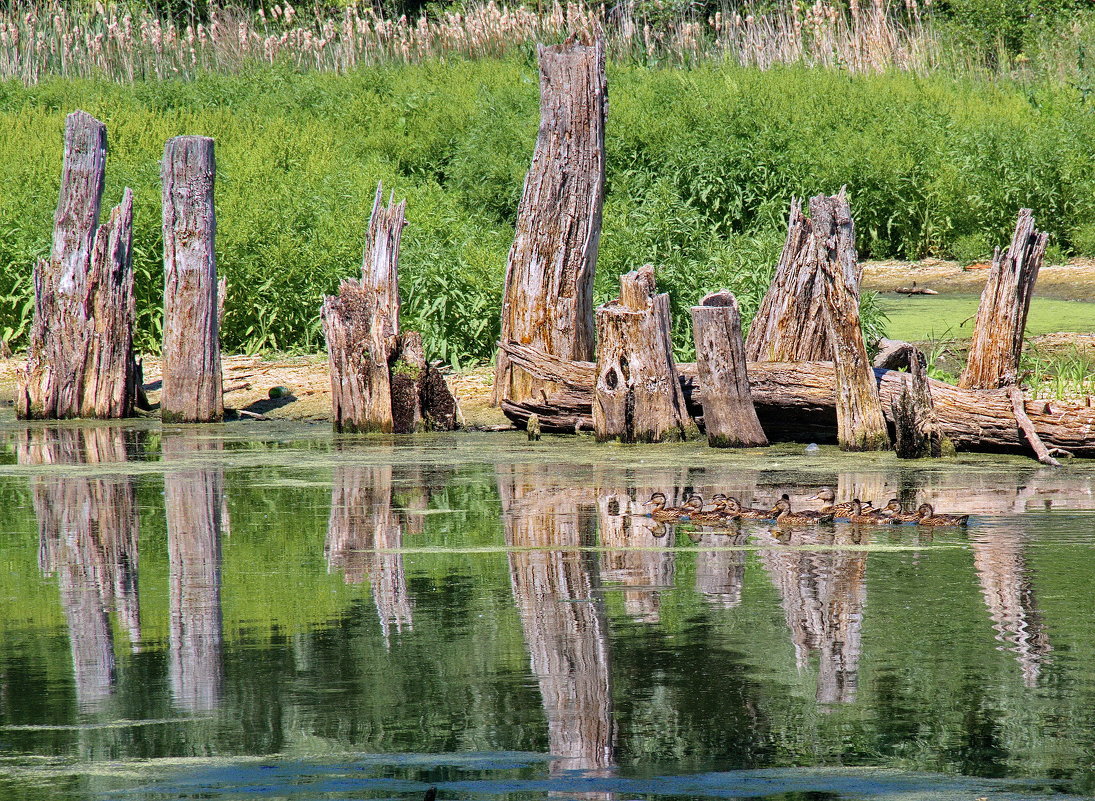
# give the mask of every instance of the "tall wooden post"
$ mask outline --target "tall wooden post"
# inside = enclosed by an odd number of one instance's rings
[[[597,308],[599,344],[592,411],[596,436],[599,441],[617,439],[623,442],[655,442],[687,438],[695,428],[688,413],[672,354],[668,294],[655,294],[654,269],[647,265],[620,277],[620,298]]]
[[[219,334],[219,307],[214,244],[216,227],[214,204],[215,163],[213,138],[181,135],[166,142],[162,166],[164,265],[165,270],[164,323],[161,411],[162,421],[182,423],[219,421],[223,418],[222,376]]]
[[[535,150],[518,209],[515,237],[508,259],[501,319],[501,342],[517,341],[566,359],[592,360],[594,347],[592,289],[600,235],[604,185],[604,136],[607,102],[603,43],[599,40],[589,47],[571,40],[559,46],[540,47],[541,121]],[[497,362],[494,403],[507,399],[520,400],[538,396],[539,390],[550,386],[519,369],[500,350]]]
[[[754,408],[749,387],[738,305],[734,295],[726,290],[706,296],[699,305],[691,308],[699,380],[703,390],[704,428],[711,447],[741,447],[766,446],[768,442]]]
[[[1044,256],[1049,235],[1035,229],[1031,209],[1021,209],[1010,247],[1002,253],[997,248],[980,302],[966,367],[959,380],[959,387],[971,389],[992,389],[1016,384],[1026,322],[1035,284]]]
[[[132,415],[137,391],[135,362],[132,346],[134,311],[131,253],[132,233],[132,192],[126,187],[121,204],[112,210],[108,223],[98,225],[104,183],[107,142],[105,125],[79,110],[66,117],[64,156],[59,205],[55,214],[51,258],[39,262],[34,269],[35,305],[27,363],[19,375],[16,414],[23,419],[49,419],[79,417],[120,418]]]
[[[850,207],[843,190],[836,196],[817,195],[810,200],[813,251],[823,279],[823,315],[833,349],[836,377],[837,441],[843,450],[859,451],[889,448],[889,438],[875,377],[863,338],[859,314],[859,279],[861,271],[858,264]]]

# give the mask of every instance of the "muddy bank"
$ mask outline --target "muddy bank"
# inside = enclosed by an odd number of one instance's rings
[[[927,259],[919,262],[888,261],[864,263],[862,288],[879,292],[892,292],[899,288],[914,286],[934,290],[942,294],[981,294],[991,265],[987,261],[964,267],[958,262]],[[1039,297],[1075,301],[1095,301],[1095,259],[1075,259],[1064,265],[1044,266],[1039,273],[1035,295]]]

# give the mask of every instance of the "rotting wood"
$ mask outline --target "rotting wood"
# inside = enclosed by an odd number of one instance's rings
[[[759,422],[750,394],[738,304],[733,294],[727,291],[707,295],[699,305],[691,308],[699,381],[709,389],[703,399],[704,427],[709,444],[713,447],[751,447],[768,445],[768,440]]]
[[[51,258],[39,261],[34,270],[35,303],[26,365],[19,373],[15,403],[17,416],[24,419],[53,419],[77,417],[119,418],[132,416],[138,392],[136,364],[133,352],[134,300],[131,253],[133,193],[126,187],[121,204],[112,210],[108,222],[98,225],[106,164],[106,127],[81,110],[66,117],[60,198],[55,215]]]
[[[943,444],[936,421],[930,388],[927,381],[924,356],[918,349],[912,348],[908,355],[909,372],[904,380],[905,386],[891,400],[891,416],[895,431],[894,444],[897,457],[907,459],[942,456]]]
[[[959,386],[969,389],[992,389],[1016,384],[1026,322],[1036,280],[1044,257],[1049,235],[1036,230],[1031,209],[1021,209],[1009,248],[1002,253],[997,248],[980,302],[966,366],[959,380]]]
[[[620,298],[597,308],[598,340],[597,376],[593,400],[593,423],[598,441],[618,440],[622,442],[656,442],[687,438],[693,426],[687,412],[672,356],[668,294],[655,294],[654,269],[650,264],[620,277]]]
[[[166,142],[162,165],[164,265],[165,273],[161,416],[166,423],[219,422],[224,417],[219,326],[218,280],[216,275],[214,190],[216,169],[213,138],[199,136],[178,136]]]
[[[818,245],[813,222],[803,214],[801,201],[794,199],[791,204],[785,243],[770,286],[751,324],[745,343],[746,358],[751,361],[810,361],[832,359],[833,350],[823,311],[824,296],[823,281],[816,255]],[[862,271],[857,263],[854,284],[858,286]],[[841,251],[847,244],[838,241],[834,247]]]
[[[911,361],[915,353],[922,355],[914,345],[904,341],[885,339],[880,339],[877,343],[878,350],[872,362],[872,367],[893,370],[910,367]]]
[[[409,433],[424,430],[451,430],[457,427],[457,405],[440,372],[426,361],[421,336],[415,332],[400,332],[400,296],[398,280],[398,263],[402,230],[405,225],[405,202],[383,204],[383,186],[378,186],[369,222],[361,280],[342,280],[338,295],[324,298],[321,315],[327,346],[332,388],[332,422],[337,431],[360,432]]]
[[[833,442],[836,434],[834,364],[827,362],[749,362],[747,366],[753,401],[762,426],[772,441]],[[939,430],[959,450],[1029,454],[1030,447],[1017,428],[1011,401],[1005,392],[968,390],[928,378]],[[590,427],[596,365],[590,362],[566,361],[515,343],[502,344],[510,358],[527,371],[564,386],[559,392],[527,403],[506,402],[501,408],[520,428],[531,411],[537,412],[544,433],[571,433],[578,426]],[[1084,403],[1056,403],[1050,415],[1040,406],[1027,413],[1033,428],[1047,447],[1066,450],[1079,457],[1095,457],[1095,409]],[[699,415],[702,395],[695,364],[677,364],[685,398],[693,415]],[[905,373],[875,369],[883,411],[890,414],[892,400],[904,387]]]
[[[1012,407],[1016,423],[1024,438],[1034,452],[1035,458],[1041,463],[1049,466],[1060,467],[1060,463],[1051,455],[1049,450],[1039,436],[1025,410],[1025,399],[1021,389],[1016,386],[1010,386],[1007,391]],[[1049,412],[1048,403],[1043,411]]]
[[[843,451],[865,451],[888,449],[890,442],[874,376],[861,329],[859,311],[859,286],[860,274],[850,207],[843,190],[836,196],[819,195],[810,199],[810,206],[813,246],[819,272],[822,276],[823,313],[833,353],[836,375],[838,444]]]
[[[518,209],[515,236],[508,258],[501,318],[501,341],[519,341],[566,359],[592,360],[594,351],[593,280],[601,229],[605,166],[604,137],[607,101],[603,43],[599,40],[588,46],[570,40],[562,45],[538,48],[540,66],[541,118],[538,137]],[[525,400],[554,389],[513,368],[502,352],[498,354],[493,403],[506,399]]]

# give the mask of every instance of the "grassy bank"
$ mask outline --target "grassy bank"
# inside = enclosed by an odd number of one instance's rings
[[[502,275],[518,198],[536,134],[538,90],[534,62],[527,57],[357,68],[345,74],[301,72],[277,66],[183,80],[118,82],[84,79],[0,83],[0,333],[18,347],[29,319],[30,265],[47,252],[58,185],[63,117],[80,106],[107,122],[110,140],[106,203],[117,203],[124,185],[136,190],[135,241],[140,346],[157,347],[162,279],[158,161],[167,137],[198,132],[217,137],[218,260],[229,286],[223,339],[228,350],[317,349],[322,345],[317,312],[321,296],[358,270],[365,221],[378,179],[409,202],[401,273],[406,324],[423,330],[431,357],[461,364],[489,359],[496,336]],[[619,64],[609,65],[608,184],[597,284],[598,301],[614,294],[617,275],[648,261],[659,266],[659,285],[672,293],[682,355],[690,348],[684,310],[706,291],[725,286],[740,294],[748,317],[765,287],[781,244],[784,216],[790,197],[849,187],[863,257],[950,255],[966,259],[1006,242],[1017,208],[1028,205],[1053,237],[1052,254],[1095,254],[1095,172],[1089,167],[1095,116],[1083,90],[1051,79],[1016,81],[889,73],[874,76],[787,66],[763,71],[720,62],[678,70]]]

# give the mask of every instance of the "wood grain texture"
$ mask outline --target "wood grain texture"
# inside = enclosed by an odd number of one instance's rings
[[[898,458],[909,459],[942,456],[944,447],[943,438],[939,430],[925,367],[926,361],[922,353],[911,346],[906,346],[909,371],[902,379],[905,385],[891,399],[890,407],[891,411],[890,417],[894,425],[894,448]]]
[[[711,447],[751,447],[768,445],[768,440],[759,422],[750,392],[738,304],[733,294],[727,291],[709,294],[699,305],[691,308],[699,381],[708,388],[702,404],[705,432]]]
[[[164,422],[175,423],[211,422],[223,419],[222,379],[219,334],[219,305],[215,255],[216,218],[214,206],[215,166],[214,140],[199,136],[179,136],[166,142],[162,166],[164,264],[165,274],[163,358],[161,415]]]
[[[607,104],[603,43],[599,40],[588,46],[572,41],[552,47],[539,46],[541,101],[541,121],[535,149],[518,209],[515,236],[507,262],[501,321],[501,340],[522,342],[566,359],[593,359],[594,333],[592,300],[593,282],[600,236],[605,174],[604,136]],[[514,368],[499,352],[495,384],[495,403],[505,398],[526,399],[539,393],[543,383]]]

